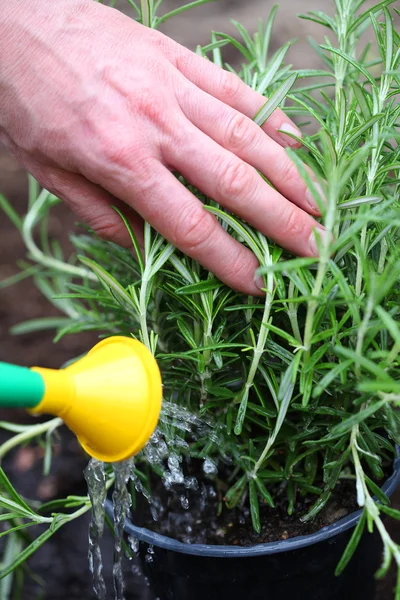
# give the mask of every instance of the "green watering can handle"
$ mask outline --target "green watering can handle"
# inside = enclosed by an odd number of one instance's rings
[[[0,407],[19,408],[32,408],[38,405],[42,399],[45,391],[45,385],[42,376],[29,368],[13,365],[8,363],[0,362]]]

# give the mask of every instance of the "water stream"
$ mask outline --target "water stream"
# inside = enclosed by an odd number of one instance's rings
[[[100,545],[100,541],[103,536],[105,515],[104,510],[104,505],[106,497],[106,488],[104,467],[104,463],[94,459],[92,459],[86,468],[84,473],[88,487],[88,491],[92,506],[92,515],[89,530],[89,566],[93,576],[93,588],[96,595],[99,600],[105,600],[107,592],[103,575],[103,566]]]
[[[183,475],[182,453],[189,448],[188,439],[192,440],[206,436],[208,440],[217,441],[217,434],[208,422],[194,415],[190,411],[171,402],[164,402],[159,425],[142,453],[146,462],[155,467],[162,473],[162,481],[167,490],[178,484],[188,490],[197,490],[199,486],[196,477]],[[113,577],[115,600],[125,600],[123,572],[124,545],[123,538],[125,519],[131,507],[131,498],[128,485],[132,481],[136,491],[147,499],[154,522],[158,519],[158,507],[137,475],[133,459],[112,465],[115,479],[112,497],[114,512],[114,544]],[[100,543],[103,534],[105,518],[104,505],[106,498],[106,479],[105,464],[92,458],[84,472],[92,505],[92,515],[89,531],[89,563],[93,578],[93,588],[98,600],[106,600],[107,592],[103,574],[103,567]],[[217,473],[217,466],[211,459],[205,458],[203,465],[204,474],[213,474]],[[135,555],[138,551],[139,543],[135,538],[130,537],[127,541],[127,548]],[[189,508],[189,501],[185,493],[180,494],[180,504],[186,512]],[[154,549],[149,546],[145,559],[148,563],[153,560]]]
[[[113,577],[115,600],[125,600],[124,593],[124,585],[122,567],[123,554],[122,545],[125,519],[131,505],[131,497],[129,493],[127,485],[132,475],[133,469],[133,459],[118,463],[113,463],[113,469],[115,476],[115,481],[114,490],[112,495],[114,514],[114,548]]]

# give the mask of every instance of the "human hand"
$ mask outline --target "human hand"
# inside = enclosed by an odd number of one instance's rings
[[[73,210],[101,236],[129,246],[127,231],[111,205],[121,203],[138,237],[144,219],[179,249],[198,261],[231,287],[249,294],[261,293],[253,275],[258,264],[252,253],[224,231],[217,221],[170,171],[177,171],[204,193],[295,254],[308,257],[318,255],[313,229],[323,235],[323,227],[310,216],[320,214],[296,169],[283,148],[294,141],[277,130],[300,134],[287,116],[277,109],[261,129],[251,120],[265,102],[265,98],[245,85],[239,78],[191,52],[160,33],[144,27],[117,11],[88,0],[60,0],[56,3],[45,0],[8,0],[1,9],[2,17],[0,48],[0,134],[22,163],[44,187],[66,201]],[[280,192],[273,190],[256,171],[263,173]]]

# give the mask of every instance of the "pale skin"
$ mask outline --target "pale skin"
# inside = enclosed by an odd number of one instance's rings
[[[297,144],[280,130],[301,134],[283,111],[276,110],[261,129],[251,121],[266,99],[241,82],[239,78],[191,52],[160,33],[146,28],[115,10],[87,0],[6,0],[0,8],[0,138],[43,186],[64,200],[76,214],[102,237],[129,247],[129,237],[120,218],[110,206],[117,205],[123,208],[140,240],[144,219],[178,248],[198,261],[228,285],[244,293],[259,294],[261,283],[253,277],[258,264],[253,254],[224,231],[216,220],[176,178],[172,172],[180,172],[190,183],[294,254],[301,256],[317,256],[318,249],[315,238],[325,234],[323,228],[313,217],[320,215],[316,204],[284,148]],[[262,172],[279,191],[272,189],[256,171]]]

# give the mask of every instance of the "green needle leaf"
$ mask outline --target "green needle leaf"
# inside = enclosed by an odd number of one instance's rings
[[[293,73],[288,77],[274,93],[255,116],[254,122],[261,127],[262,127],[267,120],[272,114],[280,105],[286,97],[289,92],[293,86],[297,78],[297,74]]]

